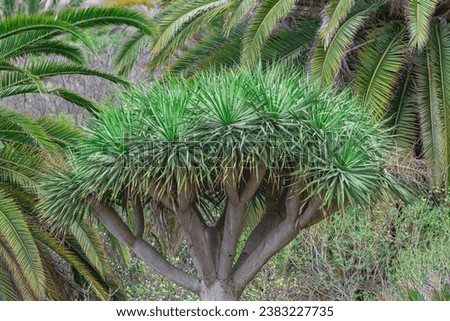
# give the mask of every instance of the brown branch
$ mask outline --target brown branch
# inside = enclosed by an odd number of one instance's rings
[[[147,264],[152,267],[158,272],[177,284],[196,293],[200,293],[200,281],[195,277],[189,274],[169,263],[160,255],[156,249],[146,242],[139,238],[135,237],[130,229],[111,206],[105,202],[94,202],[91,206],[96,215],[102,224],[107,228],[109,232],[121,242],[128,246],[135,254]]]
[[[246,184],[239,198],[240,202],[242,203],[246,203],[250,201],[250,200],[254,195],[260,186],[263,179],[264,179],[267,169],[266,165],[262,162],[260,162],[256,169]]]
[[[225,187],[229,199],[226,206],[224,225],[223,240],[221,245],[218,272],[218,279],[224,281],[229,278],[236,253],[238,240],[242,232],[245,220],[245,215],[247,211],[247,204],[254,195],[260,186],[264,178],[266,171],[265,163],[261,162],[254,171],[246,183],[240,195],[239,194],[237,188],[236,176],[232,176],[233,180],[229,179],[229,175],[225,180]]]
[[[229,200],[233,205],[237,205],[240,202],[238,190],[238,179],[236,171],[231,171],[227,173],[226,172],[226,176],[224,180],[224,188]]]
[[[170,196],[157,189],[156,186],[151,186],[149,192],[151,196],[162,204],[168,209],[173,212],[175,212],[176,208],[175,202],[170,198]]]
[[[200,280],[166,261],[155,248],[148,243],[141,239],[137,239],[133,246],[131,248],[136,255],[140,258],[147,264],[152,267],[158,272],[166,277],[170,280],[177,284],[198,294],[200,291]]]
[[[144,214],[144,210],[141,198],[137,195],[133,200],[133,205],[132,203],[133,208],[134,218],[134,235],[138,238],[142,238],[145,228]]]
[[[287,217],[268,234],[267,236],[247,258],[235,271],[233,278],[237,293],[241,293],[245,287],[254,277],[262,267],[273,255],[279,251],[296,237],[301,228],[308,222],[319,208],[321,203],[321,199],[319,196],[315,196],[306,203],[300,216],[295,216],[292,211],[299,206],[296,198],[292,196],[286,200],[288,213]]]
[[[190,185],[186,184],[178,193],[178,207],[175,213],[180,221],[188,239],[191,244],[201,270],[200,272],[203,276],[206,283],[213,282],[216,277],[216,271],[213,257],[207,242],[205,234],[206,226],[202,217],[196,212],[193,203],[193,192]]]
[[[250,234],[242,251],[233,269],[235,271],[256,248],[273,229],[286,217],[285,206],[281,206],[280,200],[285,200],[286,196],[286,187],[280,196],[279,193],[279,186],[271,182],[267,184],[265,191],[265,213],[259,222]]]
[[[238,240],[243,228],[246,210],[246,205],[239,203],[236,206],[229,201],[226,206],[225,220],[224,225],[224,230],[221,244],[218,271],[218,278],[223,281],[227,279],[229,276],[236,252]]]
[[[131,247],[136,240],[136,238],[131,230],[125,222],[124,222],[119,215],[110,205],[103,201],[99,202],[94,202],[91,206],[97,217],[100,221],[108,230],[114,236],[121,242]]]

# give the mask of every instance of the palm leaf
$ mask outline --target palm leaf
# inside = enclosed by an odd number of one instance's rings
[[[31,146],[40,146],[51,149],[51,145],[45,132],[41,127],[28,116],[5,108],[0,108],[0,141]]]
[[[154,55],[148,66],[149,71],[154,71],[156,67],[160,66],[164,66],[171,57],[176,50],[189,39],[193,37],[200,30],[207,29],[210,25],[210,20],[218,16],[224,12],[226,8],[224,7],[213,8],[207,15],[200,15],[187,23],[180,32],[173,37],[158,54]]]
[[[225,34],[229,34],[229,32],[241,22],[243,21],[244,15],[249,13],[257,4],[257,0],[235,0],[232,7],[230,9],[231,15],[230,13],[225,22],[224,27]]]
[[[397,142],[398,146],[406,150],[411,151],[417,139],[419,133],[417,105],[417,96],[413,88],[414,87],[413,80],[411,73],[411,70],[407,70],[406,75],[402,81],[402,85],[399,94],[396,95],[391,107],[390,113],[392,114],[393,123],[392,124],[393,132],[392,132]]]
[[[124,8],[118,8],[87,7],[87,8],[66,9],[57,13],[57,20],[67,22],[77,27],[82,29],[113,25],[126,25],[134,27],[140,30],[148,35],[152,35],[156,34],[156,30],[152,21],[148,19],[145,15],[135,10]]]
[[[239,64],[241,48],[241,38],[244,32],[243,26],[238,26],[226,36],[222,30],[217,28],[212,31],[209,36],[201,40],[195,45],[183,52],[180,57],[174,60],[174,61],[169,67],[168,71],[177,73],[182,71],[189,76],[195,72],[200,70],[204,70],[214,66],[231,66]]]
[[[95,115],[99,110],[99,109],[97,105],[94,101],[88,99],[72,91],[62,87],[57,87],[59,88],[52,88],[48,89],[48,94],[54,95],[62,98],[68,101],[81,107],[87,111],[92,115]]]
[[[245,63],[255,63],[260,57],[260,51],[265,42],[280,19],[292,10],[293,7],[296,2],[295,0],[266,0],[261,3],[248,25],[248,27],[243,39],[242,60]]]
[[[90,49],[92,50],[92,44],[84,32],[79,28],[64,21],[58,21],[47,15],[21,15],[17,16],[7,17],[2,19],[2,23],[0,26],[0,40],[27,32],[43,30],[50,32],[68,33],[80,40]]]
[[[71,224],[70,229],[71,233],[78,243],[87,259],[99,273],[103,277],[108,273],[112,273],[108,269],[109,265],[102,241],[99,236],[97,231],[90,227],[86,224],[75,221],[75,222]]]
[[[432,54],[428,50],[419,56],[420,58],[417,78],[418,80],[418,87],[417,91],[420,125],[424,156],[428,164],[432,174],[432,182],[435,187],[440,187],[442,180],[442,176],[444,172],[443,164],[443,160],[445,156],[445,142],[443,118],[439,95],[438,87],[437,71],[434,64]]]
[[[358,56],[359,63],[355,80],[355,91],[365,105],[376,119],[380,119],[385,113],[393,95],[393,91],[399,76],[401,70],[405,62],[406,46],[404,42],[405,29],[400,29],[394,26],[389,26],[376,31],[376,33],[369,35],[368,39],[372,39],[362,49]]]
[[[43,61],[32,62],[25,65],[24,69],[30,73],[40,78],[40,79],[55,76],[64,75],[79,74],[89,76],[94,76],[99,77],[124,86],[129,86],[129,82],[120,77],[116,76],[112,74],[100,71],[82,66],[75,64],[67,62],[68,63],[41,60]]]
[[[419,50],[423,49],[428,40],[430,31],[430,25],[432,18],[434,12],[436,7],[439,2],[438,0],[407,0],[407,9],[406,16],[408,24],[408,28],[410,36],[411,45]]]
[[[320,36],[323,41],[324,48],[327,48],[333,36],[338,29],[340,25],[345,19],[349,13],[356,1],[357,0],[331,0],[328,4],[323,11],[322,16],[322,24],[320,28]]]
[[[18,300],[15,287],[14,282],[9,271],[0,262],[0,301],[14,301]]]
[[[48,234],[44,232],[38,227],[31,225],[30,230],[34,238],[49,248],[66,261],[86,279],[92,287],[100,299],[105,300],[109,300],[108,285],[85,259],[72,249],[62,245],[60,240],[55,239]]]
[[[214,9],[223,7],[228,4],[228,0],[199,0],[191,2],[187,2],[180,8],[162,19],[160,24],[161,30],[158,39],[153,46],[152,50],[152,54],[159,54],[169,43],[173,41],[182,30],[195,19],[201,16],[205,16],[204,21],[209,21],[217,15],[217,11],[212,10]],[[184,42],[178,42],[178,44],[183,43]]]
[[[34,44],[28,45],[16,50],[13,54],[9,53],[8,55],[2,56],[2,58],[7,59],[12,57],[16,58],[21,56],[36,55],[55,55],[60,56],[66,58],[71,61],[78,64],[84,64],[86,61],[83,51],[78,47],[70,44],[63,41],[57,40],[44,40]]]
[[[438,94],[438,102],[441,109],[439,113],[442,118],[443,131],[442,134],[444,137],[444,155],[442,167],[445,169],[446,181],[449,182],[450,176],[450,150],[449,146],[450,132],[450,56],[450,30],[449,26],[435,21],[430,27],[431,31],[430,44],[429,49],[432,53],[433,61],[433,70],[435,70],[436,76],[436,83]]]
[[[36,296],[31,288],[29,283],[26,278],[22,269],[21,268],[16,256],[12,252],[9,246],[5,244],[5,240],[0,236],[0,259],[2,262],[4,267],[9,273],[14,283],[14,288],[15,294],[19,300],[37,300],[41,298]]]
[[[119,75],[123,76],[127,76],[131,70],[138,58],[145,48],[149,46],[150,42],[150,38],[146,34],[139,30],[132,34],[129,38],[119,49],[114,59],[114,64],[119,71]]]
[[[288,28],[279,31],[275,33],[268,39],[261,52],[261,57],[262,61],[273,62],[274,60],[278,62],[282,61],[287,62],[306,62],[305,54],[310,51],[319,26],[318,20],[311,18],[305,18],[298,21]]]
[[[34,192],[38,181],[42,174],[37,168],[43,168],[43,161],[42,156],[35,150],[31,149],[26,146],[14,146],[10,144],[5,144],[0,150],[0,181],[9,183],[13,186],[20,187],[30,192]]]
[[[60,146],[64,148],[70,147],[83,136],[83,132],[80,128],[76,127],[73,120],[70,116],[66,115],[62,115],[57,118],[54,117],[44,116],[37,118],[36,121],[43,129],[47,135],[49,140],[54,144]]]
[[[362,2],[357,4],[347,18],[343,21],[330,40],[328,47],[325,48],[322,40],[317,40],[310,62],[310,73],[313,79],[320,82],[322,85],[327,86],[332,84],[338,73],[342,62],[345,57],[356,34],[370,15],[379,5],[379,3],[372,4],[370,5],[364,2]]]
[[[39,250],[44,270],[46,280],[45,291],[46,296],[49,300],[56,301],[68,301],[76,299],[76,294],[82,291],[81,287],[77,285],[74,281],[70,279],[70,275],[65,275],[68,271],[64,271],[64,267],[57,263],[58,258],[52,254],[48,248],[41,242],[37,241],[36,244]]]
[[[11,249],[17,259],[19,266],[23,273],[33,292],[36,297],[41,297],[44,289],[45,282],[45,278],[39,253],[33,238],[21,213],[17,206],[12,199],[7,198],[0,190],[0,224],[1,230],[0,235],[5,241]]]

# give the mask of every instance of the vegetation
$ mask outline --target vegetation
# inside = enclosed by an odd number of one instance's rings
[[[82,132],[71,125],[67,119],[54,119],[43,117],[35,119],[6,109],[0,109],[0,269],[0,300],[37,300],[45,298],[56,300],[66,300],[82,298],[89,293],[84,291],[88,284],[95,296],[102,299],[120,298],[120,292],[116,293],[117,285],[112,282],[112,273],[109,268],[102,242],[94,228],[85,222],[73,222],[66,235],[52,233],[46,225],[42,224],[36,209],[37,197],[36,191],[49,169],[65,166],[64,152],[77,138],[81,138]],[[71,264],[64,268],[62,261]]]
[[[51,168],[64,166],[66,149],[73,141],[81,136],[82,132],[63,119],[52,119],[44,117],[34,119],[1,107],[0,115],[0,300],[24,299],[29,300],[45,299],[64,300],[92,297],[103,299],[122,298],[122,294],[114,283],[103,246],[96,230],[86,222],[74,222],[65,235],[53,232],[40,222],[36,208],[37,200],[36,189]],[[73,43],[64,39],[60,35],[68,34],[82,41],[89,49],[93,48],[83,29],[107,25],[126,25],[135,27],[146,33],[151,33],[151,23],[141,14],[123,9],[106,9],[96,8],[63,10],[55,14],[14,15],[14,1],[7,4],[0,26],[0,98],[32,93],[45,93],[59,96],[94,113],[97,109],[93,102],[66,88],[53,87],[45,80],[56,76],[78,74],[101,77],[123,85],[128,85],[127,81],[111,74],[86,67],[85,53]],[[27,5],[29,13],[35,13],[39,10],[33,10],[31,0]],[[55,57],[63,58],[55,61]]]
[[[450,300],[450,286],[448,186],[450,173],[448,73],[450,1],[385,0],[374,1],[334,0],[181,0],[156,2],[145,0],[107,0],[103,7],[79,8],[84,0],[72,0],[65,6],[53,0],[0,0],[0,97],[9,108],[0,107],[0,300],[220,300]],[[68,115],[53,116],[66,109],[79,125]],[[19,114],[19,108],[34,116]]]
[[[295,238],[300,231],[322,220],[346,204],[368,204],[391,191],[400,192],[400,187],[383,167],[383,154],[389,152],[390,144],[385,131],[371,120],[347,93],[321,93],[318,87],[299,74],[281,67],[274,67],[266,71],[249,69],[200,74],[191,82],[173,79],[156,83],[122,95],[121,100],[98,114],[98,119],[90,123],[87,137],[77,145],[72,162],[73,170],[54,172],[42,191],[43,209],[56,224],[72,222],[91,209],[103,225],[141,259],[174,282],[208,300],[236,299],[269,258]],[[181,221],[191,252],[197,274],[190,274],[169,263],[148,241],[153,232],[146,229],[148,216],[166,215]],[[254,219],[254,228],[239,252],[238,246],[247,218]]]
[[[125,25],[135,27],[141,32],[148,35],[152,34],[152,24],[145,16],[133,11],[117,8],[86,8],[84,9],[66,9],[54,14],[15,15],[2,18],[0,28],[0,99],[11,96],[34,93],[44,93],[58,96],[82,107],[91,113],[95,113],[97,109],[95,103],[67,88],[54,87],[46,80],[57,76],[78,74],[83,75],[101,77],[113,82],[126,86],[130,84],[125,80],[112,74],[93,69],[87,67],[85,53],[75,44],[59,37],[64,34],[68,34],[79,40],[90,50],[95,50],[84,29],[110,25]],[[64,58],[56,60],[54,56]],[[29,59],[38,56],[40,59]]]
[[[311,76],[325,87],[332,85],[340,88],[348,85],[352,87],[355,94],[375,119],[388,119],[399,146],[409,153],[427,161],[429,172],[426,179],[436,190],[448,186],[450,173],[449,122],[449,77],[448,64],[450,52],[449,1],[388,0],[372,1],[338,0],[320,1],[266,0],[261,1],[205,0],[196,1],[180,0],[168,6],[156,19],[158,30],[157,40],[150,40],[138,32],[128,41],[129,53],[121,55],[119,61],[129,66],[133,61],[138,49],[143,49],[149,43],[151,47],[150,69],[165,65],[169,71],[191,73],[220,65],[232,66],[257,64],[259,60],[277,62],[286,60],[307,66]],[[173,55],[180,49],[184,50],[182,54]]]
[[[290,301],[320,300],[448,300],[449,272],[450,261],[447,252],[450,234],[450,218],[447,206],[434,207],[424,198],[400,210],[387,203],[383,203],[369,210],[353,207],[334,215],[330,219],[313,226],[296,237],[287,247],[272,257],[243,293],[241,299],[246,300]],[[132,300],[192,300],[196,299],[190,293],[163,280],[148,269],[143,262],[137,260],[124,267],[115,264],[122,284],[126,285],[127,296]],[[188,265],[187,253],[183,250],[176,258],[179,264]],[[152,286],[153,290],[148,292],[148,286]]]

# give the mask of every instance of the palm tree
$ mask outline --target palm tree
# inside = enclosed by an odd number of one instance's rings
[[[304,77],[292,67],[284,68],[277,66],[263,72],[261,68],[248,68],[236,71],[227,70],[216,73],[203,73],[188,81],[177,78],[170,78],[123,94],[111,108],[104,109],[88,124],[87,133],[74,148],[71,170],[56,169],[41,190],[43,212],[55,226],[63,226],[91,214],[138,257],[167,278],[199,295],[203,300],[224,300],[237,299],[262,266],[304,229],[322,220],[347,204],[367,204],[389,194],[398,185],[384,167],[384,154],[389,152],[391,144],[387,134],[351,97],[350,93],[322,92],[318,86]],[[168,221],[174,218],[180,222],[197,272],[193,274],[174,265],[158,251],[154,238],[155,216],[162,216]],[[259,216],[253,217],[254,225],[245,223],[255,208],[252,204],[259,204]],[[238,240],[243,240],[246,244],[239,249]],[[252,229],[244,234],[245,225]]]
[[[146,17],[138,12],[121,8],[97,8],[67,9],[54,13],[27,15],[15,15],[2,18],[0,25],[0,98],[29,93],[42,93],[59,96],[86,109],[93,114],[96,110],[95,103],[76,93],[66,88],[52,87],[46,80],[55,76],[76,74],[100,77],[125,86],[130,85],[126,80],[111,74],[85,67],[86,58],[82,49],[62,36],[70,35],[79,40],[90,50],[95,50],[89,38],[83,31],[84,29],[111,25],[124,25],[133,27],[147,36],[153,35],[153,25]],[[32,56],[39,56],[39,59],[26,59]],[[64,59],[54,59],[59,56]]]
[[[45,118],[33,119],[6,109],[1,108],[0,116],[0,299],[72,299],[87,284],[100,299],[121,298],[121,294],[110,280],[111,274],[101,240],[97,231],[85,222],[75,222],[64,234],[53,231],[41,223],[35,208],[37,201],[36,189],[46,171],[55,166],[64,166],[63,151],[81,133],[64,121]],[[8,15],[0,20],[0,98],[21,94],[42,93],[56,95],[81,106],[93,114],[98,110],[95,103],[66,88],[52,87],[46,80],[54,76],[76,74],[101,77],[125,86],[129,85],[127,81],[114,75],[85,67],[86,58],[83,50],[63,36],[69,35],[81,41],[90,50],[94,49],[83,29],[110,25],[124,25],[133,27],[148,35],[152,34],[152,23],[140,13],[120,8],[85,8],[63,10],[57,13]],[[72,268],[73,277],[59,267],[58,260],[65,260]]]
[[[258,60],[269,61],[288,60],[307,65],[310,75],[324,86],[352,86],[356,95],[376,119],[389,119],[400,148],[426,160],[429,168],[429,181],[436,189],[450,184],[450,107],[450,74],[449,70],[450,44],[450,29],[448,25],[450,6],[449,1],[387,0],[372,1],[360,0],[301,1],[285,0],[182,0],[174,3],[156,18],[158,33],[157,40],[146,37],[138,32],[123,48],[130,48],[129,52],[121,51],[117,61],[130,68],[136,54],[146,43],[151,45],[151,69],[166,64],[169,71],[182,72],[189,74],[218,65],[236,66],[242,64],[255,64]],[[189,43],[181,55],[173,58],[173,53],[193,39],[195,44]]]
[[[53,231],[39,220],[39,213],[36,209],[37,199],[36,191],[46,172],[55,167],[64,167],[66,162],[64,152],[75,140],[82,137],[82,132],[71,125],[67,119],[54,119],[43,117],[35,119],[25,115],[3,108],[0,111],[0,300],[36,300],[45,298],[53,300],[69,300],[81,295],[84,288],[89,286],[100,299],[122,298],[113,281],[112,275],[101,239],[97,231],[85,222],[74,222],[65,235]],[[60,262],[66,262],[72,267],[71,271],[64,270]]]

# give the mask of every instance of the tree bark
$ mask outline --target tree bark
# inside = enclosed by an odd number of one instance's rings
[[[238,296],[236,293],[232,284],[228,284],[218,281],[209,286],[204,286],[200,292],[199,296],[202,301],[234,301],[238,300]]]

